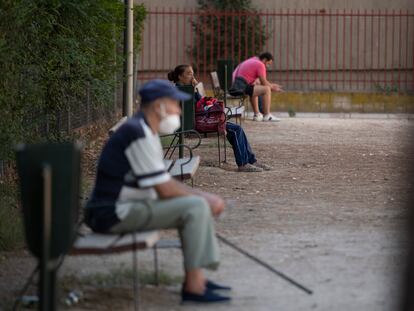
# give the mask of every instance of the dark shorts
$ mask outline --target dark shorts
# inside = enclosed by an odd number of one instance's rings
[[[250,85],[250,84],[246,86],[245,91],[244,93],[249,96],[251,97],[253,94],[254,89],[254,85]]]
[[[236,78],[231,87],[229,90],[229,93],[234,96],[238,96],[245,95],[251,96],[253,95],[254,85],[248,84],[246,80],[244,78],[240,77],[236,77]]]

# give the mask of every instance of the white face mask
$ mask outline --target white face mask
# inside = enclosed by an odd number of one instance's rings
[[[175,132],[180,126],[181,124],[180,120],[180,116],[176,114],[171,114],[171,115],[166,113],[164,103],[161,103],[160,110],[161,108],[161,118],[162,118],[159,125],[159,130],[160,134],[171,134]]]

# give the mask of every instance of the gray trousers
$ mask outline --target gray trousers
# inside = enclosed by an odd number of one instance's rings
[[[143,200],[118,203],[116,206],[126,204],[129,211],[127,215],[120,222],[111,228],[111,232],[116,233],[124,233],[126,232],[177,228],[179,232],[182,245],[184,260],[184,269],[187,271],[197,268],[206,268],[214,270],[218,267],[219,261],[219,251],[214,228],[214,220],[211,213],[211,210],[204,198],[197,196],[184,196],[166,200]]]

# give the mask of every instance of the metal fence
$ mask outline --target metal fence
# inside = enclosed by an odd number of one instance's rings
[[[102,107],[97,107],[93,102],[90,89],[86,86],[85,91],[85,98],[75,104],[66,107],[56,111],[50,112],[34,109],[27,115],[25,123],[30,124],[26,130],[34,131],[42,137],[47,137],[50,135],[69,135],[73,130],[78,129],[91,123],[98,120],[115,115],[120,107],[120,90],[114,90],[114,100],[113,105]],[[6,176],[9,172],[13,172],[14,161],[0,159],[0,178]]]
[[[274,56],[273,66],[269,71],[269,80],[280,83],[288,90],[319,91],[365,91],[369,92],[382,91],[414,92],[414,12],[399,10],[272,10],[253,12],[219,11],[203,12],[192,10],[177,10],[161,8],[149,11],[145,24],[142,49],[138,66],[138,79],[143,81],[154,78],[166,78],[166,73],[180,63],[190,63],[199,68],[198,77],[204,82],[209,82],[208,73],[213,70],[217,59],[232,59],[236,64],[251,55],[251,51],[270,51]],[[256,27],[264,34],[263,40],[255,38],[256,31],[250,36],[244,36],[244,40],[238,40],[249,27]],[[203,20],[204,36],[201,36],[197,24]],[[209,65],[198,66],[200,63]]]

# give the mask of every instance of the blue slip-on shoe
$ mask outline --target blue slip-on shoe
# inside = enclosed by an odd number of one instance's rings
[[[206,284],[206,288],[212,290],[231,290],[232,288],[228,286],[221,285],[213,282],[214,281],[207,280]]]
[[[231,298],[226,296],[222,296],[213,292],[213,291],[207,288],[206,289],[203,294],[199,294],[191,293],[183,291],[181,293],[182,303],[192,302],[197,303],[211,303],[228,302],[232,299]]]

